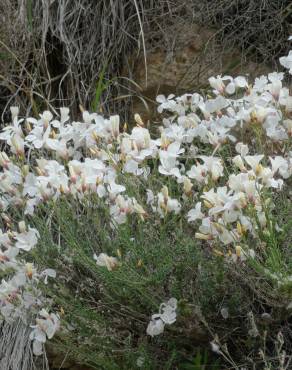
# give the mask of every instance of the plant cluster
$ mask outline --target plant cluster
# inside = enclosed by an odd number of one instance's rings
[[[121,123],[118,115],[106,117],[83,110],[83,122],[70,121],[69,108],[61,108],[58,119],[48,110],[36,118],[19,118],[19,108],[11,108],[12,124],[3,128],[0,138],[7,148],[0,155],[0,202],[2,219],[0,260],[1,264],[0,309],[2,320],[11,323],[20,320],[31,326],[30,338],[35,356],[42,354],[46,340],[56,337],[60,344],[64,337],[76,346],[71,351],[78,359],[96,367],[117,368],[119,361],[126,361],[124,352],[140,353],[149,344],[152,360],[145,355],[138,357],[135,367],[144,367],[177,366],[177,361],[190,361],[193,336],[210,343],[212,350],[235,368],[245,368],[236,364],[219,328],[207,320],[214,315],[213,303],[224,302],[219,311],[224,320],[246,314],[248,330],[243,347],[248,349],[261,334],[252,310],[257,303],[246,304],[243,311],[231,302],[238,294],[240,300],[254,292],[260,310],[279,310],[278,328],[290,316],[292,276],[289,245],[289,219],[283,220],[277,206],[282,195],[287,206],[290,180],[292,173],[292,96],[283,83],[284,73],[274,72],[250,82],[244,77],[219,76],[208,79],[212,90],[205,97],[197,93],[180,96],[157,96],[163,124],[158,130],[146,128],[139,114],[135,115],[136,126],[130,129]],[[232,348],[241,365],[258,360],[270,365],[263,348],[260,357],[256,354],[239,356],[242,351]],[[288,368],[291,354],[287,354],[282,342],[277,360],[283,369]],[[292,62],[291,53],[279,61],[291,74]],[[273,321],[271,314],[264,311],[261,319],[265,322]],[[221,295],[229,295],[227,308]],[[227,291],[218,289],[226,283]],[[159,347],[163,354],[158,360]]]

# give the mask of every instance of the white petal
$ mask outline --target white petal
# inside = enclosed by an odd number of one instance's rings
[[[146,333],[152,337],[160,334],[163,333],[164,329],[164,322],[159,318],[153,318],[149,323],[146,330]]]
[[[230,94],[230,95],[235,93],[235,84],[232,82],[230,82],[226,87],[225,91],[229,94]]]
[[[43,352],[43,347],[42,343],[36,340],[34,340],[33,345],[33,351],[34,355],[38,356],[42,354]]]

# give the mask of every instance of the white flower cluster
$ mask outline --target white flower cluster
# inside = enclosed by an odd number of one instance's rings
[[[220,186],[203,192],[201,198],[206,209],[206,214],[201,212],[202,202],[197,203],[196,207],[188,212],[188,221],[202,220],[199,230],[196,234],[197,238],[205,240],[219,239],[225,245],[240,242],[247,232],[254,234],[259,226],[264,230],[267,224],[262,196],[263,189],[275,188],[280,190],[284,182],[281,177],[286,178],[292,175],[292,161],[279,156],[270,159],[271,167],[265,167],[260,164],[265,155],[256,155],[252,156],[246,155],[238,155],[231,160],[242,171],[237,174],[231,173],[228,178],[225,186]]]
[[[40,306],[46,304],[37,285],[41,278],[55,277],[55,272],[50,269],[40,272],[31,264],[25,263],[25,254],[36,246],[39,236],[38,231],[20,221],[17,232],[8,216],[11,209],[20,209],[25,217],[32,217],[39,205],[68,196],[81,202],[90,194],[94,194],[108,207],[113,227],[123,224],[132,216],[144,221],[150,213],[159,220],[176,215],[186,218],[190,223],[200,222],[194,234],[214,247],[220,242],[222,246],[233,246],[232,261],[243,260],[250,256],[255,256],[255,252],[246,248],[247,237],[256,238],[260,232],[268,232],[267,208],[271,198],[266,196],[267,192],[280,191],[285,186],[285,182],[292,174],[292,97],[284,83],[284,74],[275,72],[255,79],[253,85],[244,77],[219,76],[209,78],[212,94],[205,96],[196,93],[179,96],[157,96],[158,110],[164,116],[159,135],[155,136],[145,127],[139,115],[134,115],[137,125],[129,132],[121,129],[119,116],[115,115],[107,119],[95,113],[83,112],[82,122],[70,121],[69,108],[61,108],[58,119],[49,111],[44,112],[37,118],[19,118],[19,110],[15,107],[11,108],[12,124],[5,127],[0,135],[0,142],[6,144],[7,150],[0,153],[0,206],[7,229],[0,231],[0,268],[6,278],[2,278],[0,286],[0,309],[2,317],[9,321],[17,317],[40,316],[31,336],[34,343],[35,353],[39,353],[46,338],[51,338],[59,325],[57,315],[40,310]],[[154,316],[147,331],[151,336],[163,331],[164,325],[175,321],[176,302],[171,301],[161,306],[160,313]],[[141,200],[127,194],[128,186],[127,177],[133,182],[146,184],[145,199]],[[111,271],[119,265],[116,259],[101,252],[95,259],[98,266],[104,266]],[[288,56],[280,59],[280,63],[291,71],[291,51]],[[152,186],[159,183],[159,188]]]
[[[19,231],[14,231],[4,232],[0,229],[0,269],[3,275],[8,278],[3,277],[0,284],[0,311],[2,318],[8,322],[12,322],[19,318],[28,323],[29,323],[32,315],[34,311],[46,303],[38,287],[39,282],[42,281],[47,284],[48,277],[56,278],[56,272],[51,269],[45,269],[44,271],[38,272],[36,267],[31,263],[27,263],[23,260],[23,256],[22,252],[28,252],[35,247],[38,241],[39,235],[37,230],[26,225],[24,221],[20,221],[18,225]],[[39,353],[40,349],[36,350],[36,345],[34,342],[33,349],[35,354]],[[43,339],[42,343],[46,342]]]
[[[36,246],[39,236],[38,231],[28,226],[28,228],[23,221],[19,223],[19,231],[14,231],[4,232],[0,229],[0,269],[3,275],[7,275],[8,279],[2,278],[0,286],[0,311],[2,316],[8,321],[22,316],[22,309],[29,309],[34,305],[39,305],[39,293],[36,289],[36,283],[43,279],[46,284],[48,277],[55,277],[55,272],[51,269],[47,269],[39,273],[32,263],[27,263],[22,260],[22,251],[29,251]],[[36,293],[33,296],[32,292]]]

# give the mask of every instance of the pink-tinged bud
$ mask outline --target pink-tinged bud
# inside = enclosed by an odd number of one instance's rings
[[[240,155],[238,155],[232,159],[232,161],[242,172],[246,172],[246,169],[243,161]]]
[[[77,176],[71,176],[70,179],[73,184],[76,184],[77,180]]]
[[[84,183],[82,183],[81,190],[82,188],[82,192],[86,192],[88,189],[87,185]]]
[[[16,190],[13,185],[11,185],[10,181],[6,179],[8,178],[4,176],[1,181],[1,186],[4,191],[4,192],[9,193],[9,194],[14,195],[16,194]]]
[[[10,259],[5,255],[0,255],[0,263],[2,263],[10,261]]]
[[[73,184],[76,184],[77,179],[77,175],[72,165],[70,165],[68,166],[70,175],[70,179]]]
[[[22,157],[24,154],[24,141],[19,135],[15,134],[11,139],[11,146],[14,153],[18,156]]]
[[[11,219],[7,214],[3,213],[2,212],[1,216],[3,220],[6,225],[6,226],[11,227],[12,223],[12,220]]]
[[[25,202],[23,198],[21,197],[17,197],[13,199],[13,205],[20,208],[23,207],[23,206]],[[16,194],[16,190],[15,192],[14,196]]]
[[[44,202],[48,201],[50,198],[48,191],[47,193],[45,189],[41,187],[40,190],[41,195],[43,200],[44,200]]]
[[[9,167],[10,160],[6,153],[4,152],[0,152],[0,164],[3,168],[8,169]]]

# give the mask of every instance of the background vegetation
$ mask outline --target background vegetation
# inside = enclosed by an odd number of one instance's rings
[[[2,0],[0,6],[0,89],[1,121],[5,120],[5,114],[9,105],[17,103],[25,114],[36,113],[48,107],[70,106],[73,113],[78,114],[80,104],[87,109],[101,109],[106,112],[118,112],[129,120],[132,96],[141,95],[141,91],[132,79],[133,68],[138,56],[142,55],[143,65],[147,69],[147,52],[156,47],[164,47],[171,55],[173,44],[168,38],[169,31],[173,25],[177,26],[177,35],[179,39],[179,29],[190,29],[193,23],[217,30],[210,41],[206,43],[204,53],[212,48],[218,60],[235,48],[240,51],[243,64],[249,57],[259,63],[268,63],[275,70],[279,56],[287,52],[287,35],[291,34],[292,14],[292,6],[290,0],[213,0],[194,0],[190,1],[156,0],[98,1],[82,0],[75,1],[67,0],[58,1],[26,0]]]

